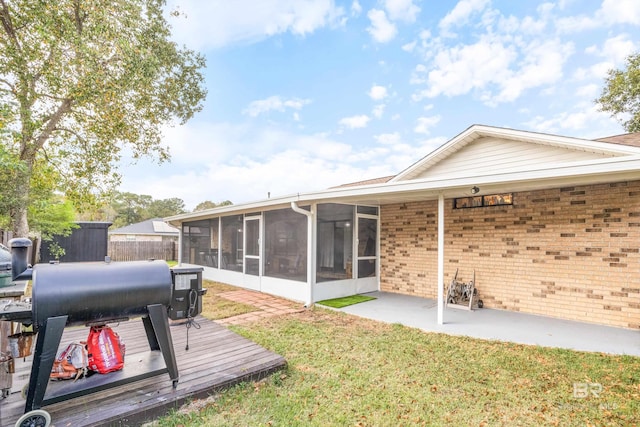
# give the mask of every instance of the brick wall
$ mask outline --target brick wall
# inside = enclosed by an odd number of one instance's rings
[[[458,268],[458,280],[470,281],[475,268],[477,289],[486,307],[511,310],[635,329],[640,329],[640,181],[576,187],[514,193],[513,205],[453,210],[453,200],[445,200],[445,285],[450,282]],[[381,290],[434,298],[437,294],[437,200],[381,206]]]

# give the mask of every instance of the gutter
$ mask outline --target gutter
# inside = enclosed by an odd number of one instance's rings
[[[291,209],[295,212],[307,216],[307,283],[309,287],[308,294],[308,298],[305,307],[310,308],[314,303],[313,291],[315,284],[315,264],[314,237],[314,227],[313,212],[305,210],[299,207],[295,201],[291,201]]]

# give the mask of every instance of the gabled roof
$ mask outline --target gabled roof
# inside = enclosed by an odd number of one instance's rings
[[[148,220],[133,224],[109,231],[109,234],[125,234],[148,235],[173,235],[177,236],[180,230],[164,222],[162,218],[154,218]]]
[[[238,214],[285,208],[295,205],[303,206],[315,203],[343,203],[367,205],[379,205],[470,196],[471,187],[480,187],[480,195],[504,192],[526,191],[571,186],[610,183],[640,179],[640,147],[632,143],[629,137],[617,137],[618,143],[596,141],[479,125],[475,124],[390,180],[373,180],[316,191],[302,193],[173,216],[165,219],[173,224],[233,214]]]
[[[631,146],[640,147],[640,131],[635,133],[630,133],[601,138],[596,140],[609,143],[627,145]]]
[[[521,170],[533,164],[543,164],[547,166],[614,157],[640,154],[639,148],[621,140],[628,142],[632,139],[625,136],[618,136],[615,144],[602,140],[598,141],[480,125],[473,125],[394,177],[390,182],[394,182],[425,178],[462,176],[471,172],[491,168],[500,172]]]
[[[342,184],[334,187],[329,187],[332,188],[350,187],[357,186],[375,184],[384,183],[388,182],[396,176],[394,175],[390,176],[382,177],[355,182]]]

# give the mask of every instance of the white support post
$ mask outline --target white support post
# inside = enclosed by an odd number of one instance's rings
[[[438,199],[438,223],[437,227],[438,233],[438,252],[437,261],[438,265],[437,284],[437,321],[438,325],[443,325],[444,321],[443,317],[444,313],[444,195],[440,192]]]
[[[182,253],[183,243],[182,245],[183,239],[183,233],[184,227],[182,222],[180,222],[179,225],[178,246],[178,265],[181,266],[182,264]]]

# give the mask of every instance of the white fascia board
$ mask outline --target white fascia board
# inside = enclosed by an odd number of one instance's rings
[[[354,187],[341,187],[325,190],[294,195],[244,204],[227,206],[189,214],[183,214],[165,218],[165,221],[177,224],[187,221],[217,217],[226,214],[236,214],[261,211],[267,208],[288,208],[293,201],[303,205],[316,202],[331,201],[336,203],[368,197],[383,197],[389,195],[418,192],[429,193],[436,197],[440,193],[460,194],[460,189],[473,186],[492,185],[504,185],[507,189],[509,184],[530,183],[529,187],[534,188],[538,182],[542,188],[548,182],[579,178],[581,185],[586,177],[593,178],[625,174],[626,179],[640,179],[640,155],[633,156],[617,157],[591,160],[578,163],[574,162],[561,165],[554,165],[549,167],[541,166],[534,170],[512,172],[481,174],[463,177],[413,180],[376,184]]]
[[[390,182],[397,182],[413,174],[416,170],[421,171],[429,164],[436,163],[441,159],[462,148],[474,140],[483,137],[491,137],[529,142],[575,150],[585,151],[613,156],[640,155],[640,147],[609,143],[584,139],[547,134],[504,128],[500,128],[482,125],[473,125],[438,148],[391,179]]]

